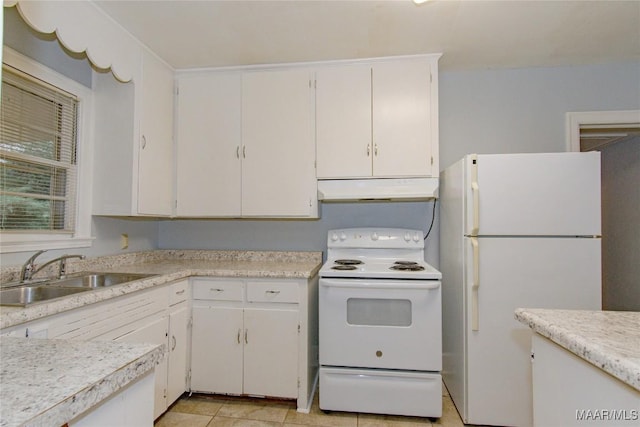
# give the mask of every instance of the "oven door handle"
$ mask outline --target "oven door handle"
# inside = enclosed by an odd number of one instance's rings
[[[367,282],[366,284],[342,282],[337,282],[321,281],[320,285],[324,287],[346,288],[357,289],[383,289],[406,290],[432,290],[440,288],[440,281],[433,281],[433,283],[415,283],[413,284],[409,283],[405,284],[391,283],[377,283]]]

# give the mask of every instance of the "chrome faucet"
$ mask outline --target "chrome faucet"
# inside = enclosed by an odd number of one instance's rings
[[[59,279],[64,277],[66,273],[66,260],[72,258],[85,259],[85,255],[70,255],[66,254],[51,260],[36,268],[35,261],[38,256],[45,252],[44,250],[40,250],[32,256],[23,264],[20,275],[20,282],[24,282],[32,279],[35,274],[52,263],[59,262],[59,271],[57,277]]]
[[[23,265],[21,269],[20,276],[20,283],[30,279],[33,274],[34,266],[34,262],[36,258],[40,255],[46,251],[44,250],[40,250],[30,257]]]

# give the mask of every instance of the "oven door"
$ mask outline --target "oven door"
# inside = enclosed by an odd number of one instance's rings
[[[319,293],[319,354],[321,366],[331,366],[440,371],[442,363],[441,314],[441,282],[432,280],[330,279],[321,277]]]

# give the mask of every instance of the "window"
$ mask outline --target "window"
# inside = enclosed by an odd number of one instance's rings
[[[31,230],[73,232],[75,228],[77,119],[77,97],[32,77],[6,64],[3,68],[0,133],[0,230]]]
[[[0,247],[2,252],[90,246],[90,157],[91,149],[89,136],[91,128],[89,114],[92,98],[89,89],[5,47],[2,75],[2,101],[0,109]]]

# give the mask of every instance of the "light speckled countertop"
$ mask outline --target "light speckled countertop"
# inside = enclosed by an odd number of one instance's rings
[[[60,426],[86,411],[153,369],[161,358],[165,348],[150,344],[136,344],[115,342],[55,340],[0,337],[0,427],[24,426]]]
[[[141,280],[76,294],[23,308],[4,306],[0,307],[0,329],[6,328],[76,308],[95,303],[192,276],[225,277],[242,277],[308,279],[316,275],[322,265],[322,252],[233,251],[185,250],[157,250],[102,257],[84,260],[70,260],[67,270],[69,274],[82,271],[105,272],[149,273],[158,275]],[[2,282],[14,280],[19,272],[19,265],[11,268],[2,268]]]
[[[530,327],[535,332],[549,339],[585,360],[636,389],[640,391],[640,312],[604,311],[561,310],[543,309],[528,309],[518,308],[515,313],[516,319]]]

